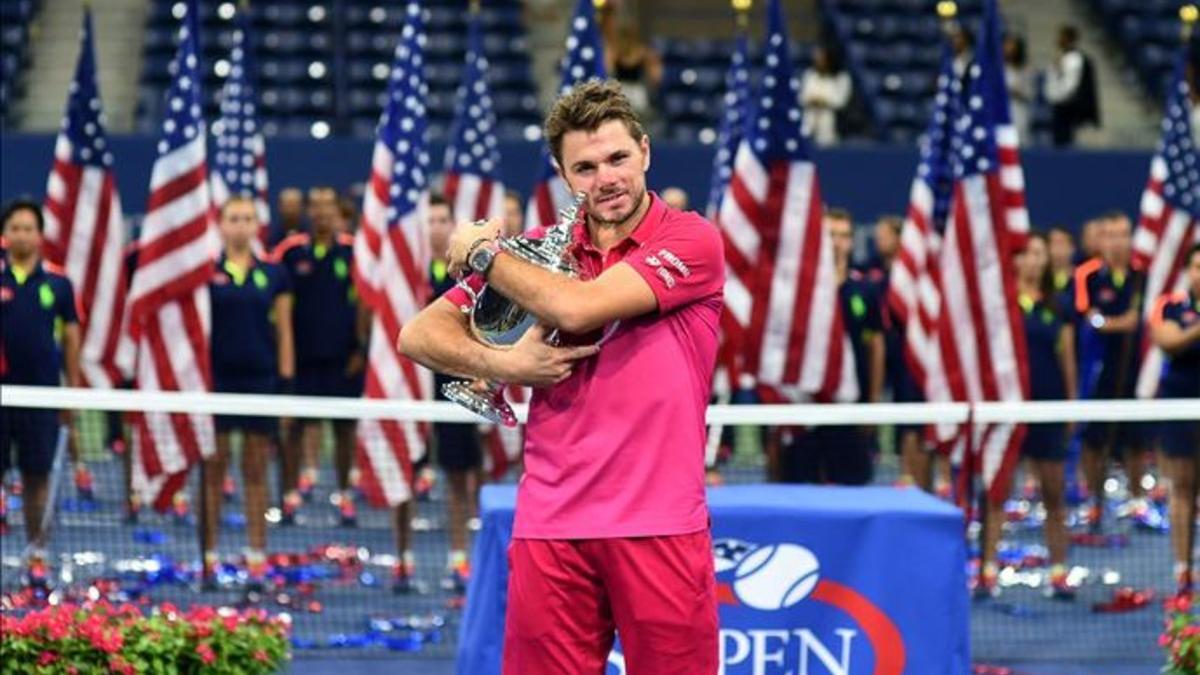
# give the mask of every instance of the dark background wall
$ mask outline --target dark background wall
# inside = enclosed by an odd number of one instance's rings
[[[1139,198],[1148,174],[1150,154],[1143,151],[1099,151],[1031,149],[1021,154],[1026,174],[1028,204],[1035,227],[1064,223],[1076,229],[1083,220],[1104,210],[1119,208],[1136,217]],[[861,223],[884,213],[903,213],[917,160],[916,148],[849,147],[819,151],[816,155],[822,195],[826,203],[850,208]],[[366,179],[372,143],[367,140],[322,140],[277,138],[268,142],[267,157],[272,193],[283,187],[328,184],[341,188]],[[0,134],[0,199],[7,200],[24,193],[41,198],[51,164],[54,138],[50,135]],[[714,150],[713,146],[654,143],[649,183],[653,190],[676,184],[690,192],[694,209],[704,209]],[[147,136],[114,136],[109,140],[116,158],[117,181],[126,213],[144,212],[155,140]],[[537,174],[539,144],[523,142],[501,143],[506,184],[526,195]],[[431,156],[434,167],[441,166],[443,147],[434,146]]]

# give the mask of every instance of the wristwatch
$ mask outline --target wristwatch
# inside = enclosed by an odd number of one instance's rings
[[[1105,316],[1099,313],[1094,313],[1090,319],[1090,323],[1092,327],[1098,330],[1103,328],[1107,322],[1107,320]]]
[[[492,265],[496,256],[500,251],[499,244],[494,240],[479,240],[473,246],[468,254],[467,261],[468,266],[473,272],[482,276],[486,275]]]

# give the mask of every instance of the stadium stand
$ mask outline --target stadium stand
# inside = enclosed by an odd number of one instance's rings
[[[1146,90],[1156,100],[1161,100],[1170,79],[1173,63],[1180,41],[1180,27],[1178,15],[1180,3],[1173,0],[1092,0],[1091,4],[1100,15],[1107,30],[1121,45],[1128,61]]]
[[[24,93],[24,74],[29,64],[29,49],[31,22],[37,8],[36,0],[7,0],[0,4],[0,128],[7,128],[16,125],[14,102]]]

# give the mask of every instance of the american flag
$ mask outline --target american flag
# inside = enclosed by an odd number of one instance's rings
[[[720,205],[718,220],[726,245],[726,337],[744,344],[746,372],[754,376],[759,385],[792,399],[855,400],[859,397],[852,352],[842,321],[831,240],[822,222],[823,211],[815,168],[806,139],[801,134],[800,86],[790,57],[780,0],[771,0],[769,7],[765,69],[761,87],[752,101],[745,135],[734,159],[733,174]]]
[[[745,30],[740,30],[736,39],[725,81],[726,90],[722,119],[719,132],[710,191],[706,213],[712,218],[716,217],[723,196],[732,177],[734,156],[743,139],[745,119],[749,105],[751,91],[749,71],[749,41]]]
[[[957,401],[1022,401],[1028,390],[1026,346],[1021,313],[1018,305],[1012,255],[1024,235],[1012,225],[1013,202],[1009,190],[1014,184],[1001,139],[1008,116],[1004,81],[999,18],[994,2],[987,2],[976,60],[967,69],[963,86],[966,95],[956,115],[951,140],[954,186],[940,257],[942,304],[937,324],[950,396]],[[954,458],[967,465],[964,480],[978,473],[993,500],[1006,496],[1025,432],[1023,425],[1000,424],[968,430],[969,437],[956,444]]]
[[[606,79],[606,71],[603,46],[595,21],[593,0],[577,0],[577,5],[572,19],[570,32],[566,40],[566,52],[561,63],[561,83],[558,94],[565,94],[576,84],[592,79]],[[543,147],[540,173],[527,207],[526,220],[526,229],[554,225],[559,211],[571,202],[570,190],[558,173],[548,147]]]
[[[944,45],[933,110],[925,133],[920,141],[920,161],[910,191],[910,201],[901,234],[901,245],[890,275],[887,299],[890,307],[903,324],[905,361],[916,382],[929,400],[946,400],[950,399],[938,328],[942,297],[939,258],[953,187],[950,144],[962,89],[954,69],[952,52],[949,45]],[[939,438],[953,437],[957,429],[953,424],[939,429]],[[945,355],[954,359],[955,353]]]
[[[399,354],[396,344],[403,323],[419,313],[431,293],[428,275],[430,257],[425,215],[427,200],[426,99],[428,90],[423,73],[424,28],[419,4],[407,4],[406,21],[395,54],[387,91],[387,101],[378,126],[368,190],[364,196],[363,219],[355,240],[356,286],[373,311],[364,397],[419,400],[427,397],[432,385],[430,373]],[[425,444],[415,424],[375,419],[360,421],[358,432],[358,457],[363,476],[364,491],[372,504],[393,506],[405,502],[411,497],[412,463],[425,455]]]
[[[220,106],[221,116],[213,126],[217,149],[211,179],[213,206],[219,210],[232,195],[253,197],[259,223],[259,244],[265,244],[268,236],[270,215],[264,138],[256,113],[257,107],[253,76],[253,44],[249,37],[251,22],[249,8],[244,5],[238,11],[229,61],[230,67],[228,78],[224,84]]]
[[[140,390],[205,391],[210,389],[209,339],[211,324],[208,286],[215,245],[205,151],[206,132],[202,116],[201,69],[198,56],[197,2],[190,0],[180,29],[178,50],[169,67],[172,81],[166,96],[167,109],[152,171],[149,201],[139,240],[139,256],[129,292],[130,329],[139,349],[135,383]],[[157,508],[165,508],[185,479],[190,466],[211,455],[215,447],[211,416],[146,412],[136,416],[134,484]]]
[[[126,280],[122,258],[125,236],[125,225],[113,169],[113,159],[108,143],[97,80],[91,12],[85,8],[79,55],[74,80],[71,84],[61,131],[56,141],[54,163],[48,181],[45,205],[45,253],[48,260],[63,267],[77,290],[81,306],[88,309],[82,320],[81,370],[88,387],[112,388],[132,375],[133,345],[123,331]]]
[[[445,158],[445,197],[451,204],[455,217],[460,220],[504,218],[504,187],[500,179],[501,158],[495,135],[496,119],[493,104],[486,80],[488,62],[483,49],[481,18],[478,11],[473,11],[468,26],[468,46],[463,83],[459,90],[457,112]],[[487,468],[493,476],[503,476],[511,462],[519,456],[523,444],[520,428],[489,425],[484,430],[488,451]],[[529,398],[520,386],[509,387],[509,398],[522,403]]]
[[[1181,54],[1176,65],[1174,78],[1168,92],[1159,147],[1151,162],[1149,179],[1142,195],[1139,221],[1133,242],[1135,265],[1146,271],[1146,320],[1158,296],[1186,289],[1187,280],[1182,271],[1186,254],[1190,247],[1200,241],[1200,170],[1189,117],[1190,103],[1189,87],[1186,75],[1186,54]],[[1163,363],[1163,352],[1147,342],[1137,385],[1137,396],[1147,398],[1155,397]]]
[[[501,158],[495,134],[496,116],[486,77],[488,62],[483,50],[482,30],[479,13],[475,11],[471,16],[468,27],[468,45],[463,82],[458,93],[457,112],[445,158],[445,197],[450,202],[456,218],[466,220],[502,218],[504,213],[504,187],[500,179]]]

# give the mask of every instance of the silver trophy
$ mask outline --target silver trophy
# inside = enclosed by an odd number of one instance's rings
[[[505,348],[513,345],[539,320],[534,315],[489,286],[485,286],[477,293],[463,280],[458,285],[471,297],[471,306],[462,311],[469,312],[471,331],[478,340],[492,347]],[[580,268],[568,249],[572,241],[572,231],[586,199],[586,193],[575,193],[572,203],[560,210],[558,222],[547,229],[542,238],[534,239],[522,236],[501,239],[499,245],[502,250],[523,260],[556,273],[579,278]],[[488,382],[486,389],[479,391],[467,381],[455,381],[443,385],[442,392],[448,400],[455,402],[492,422],[511,427],[518,425],[515,413],[504,397],[504,383]],[[556,332],[549,337],[552,342],[557,338]]]

